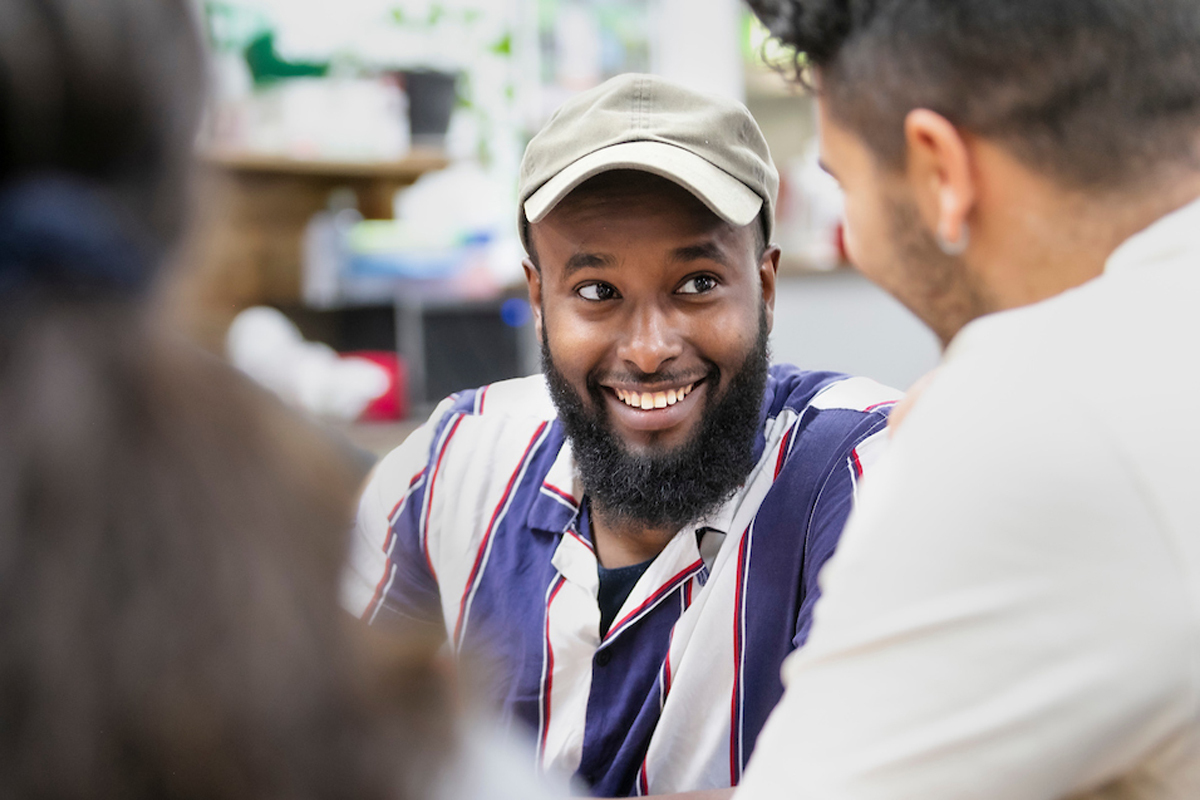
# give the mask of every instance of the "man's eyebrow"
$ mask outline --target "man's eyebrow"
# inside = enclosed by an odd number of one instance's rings
[[[710,260],[723,265],[728,265],[728,260],[724,250],[711,240],[700,243],[686,246],[675,249],[671,255],[673,261],[682,262],[687,262],[701,260]]]
[[[615,264],[616,260],[612,255],[585,252],[578,252],[571,255],[564,264],[564,273],[568,277],[575,272],[587,268],[603,268]]]

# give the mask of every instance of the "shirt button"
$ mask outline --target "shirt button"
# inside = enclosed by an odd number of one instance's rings
[[[606,667],[610,662],[612,657],[611,650],[605,649],[598,652],[595,657],[595,662],[598,667]]]

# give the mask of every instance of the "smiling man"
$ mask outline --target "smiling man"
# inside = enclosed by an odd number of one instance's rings
[[[382,462],[363,496],[346,590],[347,607],[371,622],[413,617],[444,629],[454,651],[484,660],[506,720],[533,732],[541,768],[576,776],[595,794],[617,796],[728,787],[737,782],[765,719],[781,694],[780,664],[807,637],[819,569],[835,548],[862,471],[879,449],[893,392],[868,380],[768,364],[767,341],[773,318],[778,248],[770,245],[778,178],[761,133],[744,106],[648,76],[627,74],[583,94],[563,106],[528,146],[521,172],[519,225],[529,256],[525,264],[545,374],[461,393],[443,401],[425,426]]]

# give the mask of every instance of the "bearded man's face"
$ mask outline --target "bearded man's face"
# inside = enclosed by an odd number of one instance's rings
[[[544,372],[574,452],[584,488],[598,510],[612,518],[635,520],[651,527],[680,527],[712,510],[735,492],[753,466],[753,443],[759,424],[767,371],[767,338],[770,330],[777,250],[770,248],[760,257],[754,228],[726,224],[689,193],[670,182],[637,172],[635,180],[590,193],[577,190],[531,230],[539,266],[526,266],[542,339]]]

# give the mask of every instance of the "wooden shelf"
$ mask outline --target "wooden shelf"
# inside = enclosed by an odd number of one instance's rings
[[[438,150],[414,150],[407,157],[392,161],[350,161],[300,158],[239,152],[210,151],[202,154],[202,160],[213,167],[236,172],[356,180],[378,180],[410,183],[423,173],[444,168],[450,161]]]
[[[174,307],[184,329],[213,350],[220,350],[228,324],[239,310],[255,304],[294,305],[300,303],[302,250],[305,227],[313,214],[328,207],[330,193],[339,188],[353,191],[360,211],[369,219],[391,218],[395,191],[416,181],[422,174],[448,166],[449,160],[439,151],[417,149],[401,160],[387,161],[312,160],[238,152],[201,151],[198,156],[201,186],[190,255],[196,266],[177,282]]]

